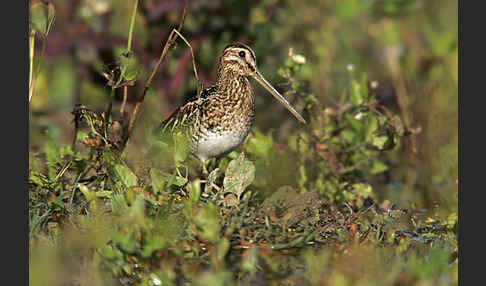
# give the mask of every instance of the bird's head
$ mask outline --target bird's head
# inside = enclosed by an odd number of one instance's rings
[[[307,123],[304,119],[278,91],[268,82],[258,70],[256,63],[256,56],[252,49],[246,45],[241,43],[234,43],[229,45],[224,49],[219,62],[220,73],[230,73],[253,78],[269,92],[283,105],[302,123]]]

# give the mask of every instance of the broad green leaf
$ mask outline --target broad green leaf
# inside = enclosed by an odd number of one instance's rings
[[[255,177],[255,168],[252,162],[246,159],[244,153],[241,153],[237,158],[231,161],[228,165],[223,183],[224,188],[225,192],[230,192],[235,194],[239,198],[246,188],[248,186],[251,184]]]
[[[138,73],[138,71],[132,71],[128,73],[125,76],[125,80],[129,81],[135,79],[137,77]]]
[[[137,185],[137,178],[135,175],[126,165],[122,164],[116,164],[113,168],[114,172],[118,178],[119,178],[125,187],[129,188]]]
[[[349,143],[353,143],[353,142],[355,138],[355,133],[349,130],[343,130],[341,133],[341,135],[345,141],[345,142]]]
[[[365,139],[368,143],[373,137],[373,133],[378,129],[378,121],[375,115],[368,113],[367,120],[367,122],[365,130]]]
[[[163,172],[154,169],[150,169],[150,174],[152,182],[152,187],[155,194],[162,192],[167,181],[166,182],[167,177],[160,174]]]
[[[137,185],[137,177],[120,157],[120,155],[108,149],[104,149],[103,155],[105,159],[109,165],[109,170],[108,168],[109,173],[112,177],[112,180],[116,183],[121,183],[127,188],[129,188]]]
[[[150,170],[150,174],[152,182],[152,186],[154,190],[155,193],[159,193],[163,191],[165,187],[165,186],[169,186],[174,185],[178,187],[182,187],[183,186],[187,183],[187,179],[176,175],[172,175],[164,172],[153,168]]]
[[[362,91],[363,87],[358,83],[354,81],[353,81],[351,85],[350,98],[351,103],[356,106],[360,105],[364,100]]]
[[[376,174],[384,172],[387,170],[388,170],[388,166],[384,164],[384,163],[378,160],[374,160],[372,167],[370,170],[371,175],[372,174]]]
[[[388,137],[388,136],[383,135],[381,136],[374,136],[372,139],[372,144],[378,148],[378,149],[382,150],[384,148],[386,141],[387,143]]]
[[[128,204],[127,203],[124,195],[120,193],[113,195],[111,203],[112,211],[113,213],[117,214],[121,214],[124,210],[128,208]]]
[[[196,205],[199,201],[200,196],[201,192],[201,183],[199,179],[196,179],[196,180],[190,183],[187,187],[189,193],[192,200],[193,205]]]
[[[175,132],[173,136],[174,144],[173,146],[174,150],[174,161],[177,167],[178,166],[186,159],[190,152],[187,137],[181,132]]]
[[[82,192],[85,197],[87,201],[90,201],[96,198],[96,193],[94,191],[90,191],[88,187],[82,184],[78,184],[78,187],[81,192]]]
[[[363,129],[363,126],[362,122],[361,122],[352,116],[351,114],[347,113],[346,112],[345,117],[349,124],[352,130],[358,133]]]
[[[200,234],[201,238],[210,242],[216,242],[219,240],[220,232],[220,220],[219,216],[218,207],[212,203],[209,203],[207,206],[199,210],[195,217],[195,222],[200,229],[201,229]]]

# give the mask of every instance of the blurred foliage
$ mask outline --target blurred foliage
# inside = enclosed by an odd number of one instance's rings
[[[180,39],[168,53],[147,94],[136,127],[124,152],[120,152],[120,136],[171,29],[178,26],[184,1],[140,0],[129,54],[126,49],[133,1],[84,0],[80,1],[31,1],[31,28],[38,33],[32,36],[47,43],[29,113],[30,150],[29,155],[29,276],[31,285],[254,285],[458,285],[457,153],[457,99],[458,69],[457,2],[432,0],[250,1],[191,1],[182,32],[194,49],[199,76],[206,87],[216,79],[216,59],[224,46],[236,40],[248,43],[257,55],[259,69],[303,114],[309,124],[303,126],[257,86],[255,127],[242,146],[218,162],[212,161],[208,177],[202,176],[200,163],[186,152],[183,143],[170,146],[152,140],[153,129],[177,106],[195,94],[198,86],[193,76],[190,53]],[[126,110],[121,111],[124,86],[128,89]],[[114,99],[110,116],[106,116],[110,100]],[[41,53],[35,52],[35,64]]]

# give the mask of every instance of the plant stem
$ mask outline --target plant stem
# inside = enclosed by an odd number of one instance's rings
[[[112,86],[112,90],[110,96],[110,101],[107,109],[106,116],[105,132],[107,135],[109,122],[111,118],[112,107],[115,95],[114,91],[123,80],[127,69],[126,64],[122,68],[120,75],[116,83]],[[132,43],[134,26],[138,4],[139,0],[135,0],[132,12],[129,28],[128,40],[127,43],[126,56],[130,58],[131,47]],[[123,116],[126,101],[127,93],[127,86],[124,86],[124,97],[122,106],[120,111]]]
[[[133,9],[131,19],[129,30],[128,40],[127,47],[127,52],[130,52],[131,48],[133,34],[133,30],[135,21],[138,4],[138,0],[135,0]]]
[[[135,0],[130,23],[128,39],[127,48],[127,52],[128,54],[131,50],[131,46],[132,42],[134,25],[138,6],[138,0]],[[120,110],[121,115],[123,116],[124,114],[127,98],[128,91],[128,87],[124,85],[123,96],[123,102],[121,107]]]
[[[112,87],[109,98],[109,102],[108,107],[106,113],[106,117],[104,121],[105,132],[104,132],[106,136],[108,135],[109,125],[109,124],[111,117],[112,107],[115,96],[115,89],[116,88]]]

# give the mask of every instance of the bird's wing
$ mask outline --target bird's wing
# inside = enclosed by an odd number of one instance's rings
[[[163,133],[168,131],[172,132],[179,129],[185,129],[198,128],[198,125],[201,113],[201,108],[207,98],[212,95],[216,91],[216,87],[212,86],[203,90],[200,96],[195,96],[190,99],[185,104],[178,108],[165,120],[161,124],[157,129],[157,133],[161,132]]]

